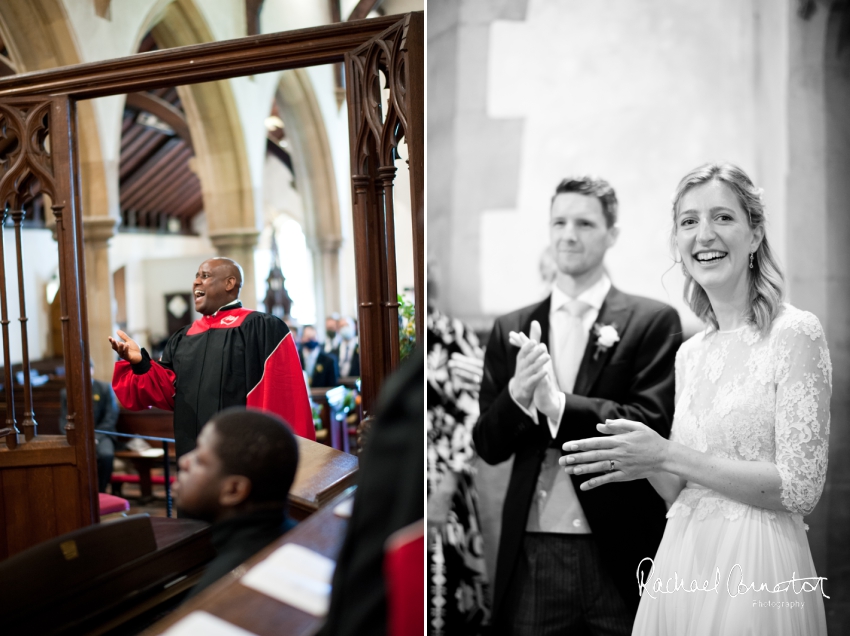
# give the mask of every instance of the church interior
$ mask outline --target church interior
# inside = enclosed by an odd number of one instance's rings
[[[429,300],[443,313],[468,325],[485,347],[496,318],[546,298],[551,288],[545,261],[550,200],[557,184],[568,175],[595,175],[610,181],[620,201],[618,243],[606,254],[606,271],[617,288],[671,305],[680,313],[685,340],[704,328],[682,297],[683,277],[670,249],[670,201],[679,178],[708,161],[729,161],[742,167],[763,190],[767,211],[767,232],[785,273],[787,302],[816,314],[824,328],[833,365],[829,458],[825,489],[816,510],[807,518],[809,543],[818,574],[827,578],[826,618],[830,633],[843,633],[850,621],[850,474],[847,469],[850,363],[850,271],[847,246],[850,235],[850,182],[849,178],[850,4],[836,0],[732,0],[698,4],[650,0],[639,2],[436,1],[429,3],[428,55],[429,241]],[[473,468],[488,581],[493,582],[504,495],[511,470],[510,462],[493,467],[478,459]]]
[[[381,390],[422,339],[424,286],[424,0],[11,0],[0,3],[0,195],[5,206],[0,239],[0,310],[3,342],[0,381],[5,422],[0,433],[0,589],[14,607],[1,633],[174,634],[240,627],[252,633],[316,633],[328,611],[334,562],[352,526],[361,458],[392,416],[392,389]],[[298,438],[298,471],[289,493],[288,514],[298,525],[219,584],[180,606],[214,554],[208,525],[179,515],[171,490],[178,468],[172,412],[155,408],[132,412],[115,401],[115,417],[100,429],[118,356],[109,341],[120,330],[158,361],[172,334],[200,320],[192,290],[201,264],[217,256],[239,263],[242,308],[271,314],[286,323],[300,361],[316,439]],[[253,567],[274,562],[301,575],[316,568],[318,578],[264,589],[260,575],[253,589],[237,580]],[[393,559],[421,541],[422,501],[416,516],[386,532],[405,530]],[[396,610],[412,594],[409,575],[389,607],[395,634],[411,619]],[[415,425],[419,458],[423,455],[421,414]],[[106,437],[113,452],[103,465],[101,454]],[[272,558],[286,548],[293,562]]]

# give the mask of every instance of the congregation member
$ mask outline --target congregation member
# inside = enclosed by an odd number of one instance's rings
[[[325,323],[325,340],[322,348],[324,352],[329,354],[334,353],[339,343],[338,335],[340,324],[340,318],[339,314],[335,313],[327,316]]]
[[[642,558],[655,553],[666,523],[664,501],[645,480],[616,484],[608,489],[588,490],[581,488],[585,475],[566,475],[558,464],[563,442],[596,434],[596,424],[611,418],[639,419],[662,438],[669,435],[673,411],[675,354],[681,342],[681,326],[677,311],[663,303],[619,291],[606,274],[603,258],[619,237],[617,195],[606,180],[587,177],[565,178],[555,189],[550,206],[550,242],[556,270],[550,297],[497,319],[487,344],[480,398],[480,417],[472,433],[477,452],[490,465],[514,459],[504,504],[495,579],[492,622],[494,634],[541,636],[569,633],[629,635],[639,600],[634,576]]]
[[[337,334],[339,340],[338,344],[333,353],[337,360],[340,377],[360,377],[360,352],[355,320],[348,316],[342,316],[339,320],[339,330]]]
[[[174,411],[174,431],[176,451],[179,457],[192,450],[201,428],[216,413],[230,406],[247,406],[275,413],[291,425],[294,433],[315,441],[315,433],[309,401],[293,336],[284,322],[271,315],[243,308],[239,298],[243,278],[241,267],[231,259],[218,257],[202,262],[193,282],[194,305],[201,318],[171,336],[159,361],[152,361],[147,352],[122,331],[118,331],[119,340],[108,338],[113,348],[122,359],[116,364],[113,377],[113,389],[124,408],[138,410],[153,407]]]
[[[336,386],[339,375],[336,360],[332,355],[324,352],[321,345],[318,341],[317,331],[313,325],[306,325],[302,328],[300,354],[301,366],[306,373],[310,387],[315,388]]]
[[[202,429],[194,449],[181,457],[174,493],[175,502],[181,516],[211,522],[212,540],[216,555],[189,596],[194,596],[281,536],[295,525],[286,512],[289,491],[294,479],[298,463],[298,444],[288,425],[277,416],[241,407],[232,407],[215,415]]]
[[[116,432],[117,421],[119,414],[119,406],[114,392],[109,383],[94,378],[94,364],[92,361],[91,368],[93,411],[94,429],[102,431]],[[103,433],[95,433],[95,440],[97,463],[98,492],[105,493],[113,472],[114,457],[116,448],[116,438]],[[64,429],[67,416],[67,392],[64,387],[60,392],[60,430]]]
[[[475,450],[468,432],[479,416],[478,399],[483,368],[484,351],[476,335],[467,325],[440,312],[435,306],[436,284],[430,270],[428,274],[427,359],[427,516],[428,532],[427,555],[427,634],[438,636],[462,633],[471,636],[487,633],[490,613],[487,576],[483,553],[483,539],[473,478],[475,471]]]

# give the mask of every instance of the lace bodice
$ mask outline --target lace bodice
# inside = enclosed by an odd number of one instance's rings
[[[784,310],[774,322],[768,335],[763,335],[751,326],[728,332],[708,330],[698,334],[682,345],[676,357],[676,405],[671,439],[703,452],[729,459],[772,462],[776,465],[781,481],[781,499],[786,510],[798,517],[812,512],[821,495],[827,466],[832,368],[823,330],[816,316],[786,304]],[[695,511],[699,518],[718,510],[728,518],[737,518],[747,505],[689,482],[668,513],[668,517]]]

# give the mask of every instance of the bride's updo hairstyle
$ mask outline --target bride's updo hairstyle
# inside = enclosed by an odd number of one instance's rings
[[[672,245],[675,255],[677,246],[676,235],[677,230],[676,215],[683,195],[693,187],[713,181],[718,181],[727,185],[735,195],[743,209],[748,214],[750,228],[765,227],[766,217],[760,189],[756,188],[745,172],[735,165],[728,163],[707,163],[691,171],[679,183],[674,194],[672,210],[673,214]],[[765,232],[762,240],[753,257],[753,268],[748,270],[749,292],[749,306],[746,318],[749,323],[755,325],[760,332],[766,333],[781,310],[784,296],[784,277],[773,255]],[[702,320],[719,330],[717,319],[706,292],[691,276],[687,269],[682,267],[685,277],[684,298],[694,313]]]

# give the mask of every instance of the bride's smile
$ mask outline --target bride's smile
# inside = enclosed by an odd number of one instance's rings
[[[761,228],[754,230],[749,227],[748,217],[737,198],[728,185],[718,181],[713,181],[691,188],[680,200],[676,223],[676,236],[677,246],[689,273],[709,294],[745,299],[750,253],[755,252],[761,240]]]

